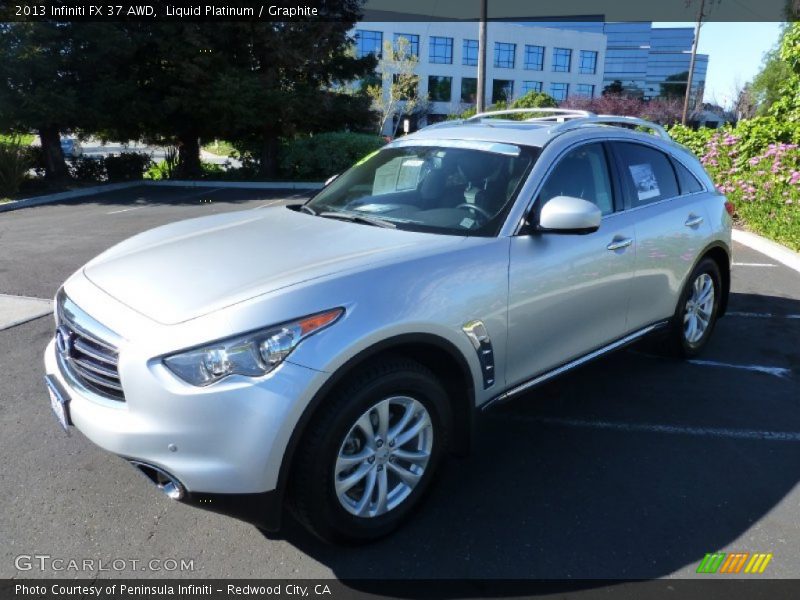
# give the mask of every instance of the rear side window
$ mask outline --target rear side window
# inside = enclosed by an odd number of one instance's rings
[[[680,187],[680,192],[682,195],[700,192],[704,190],[703,186],[689,170],[676,160],[672,160],[677,175]]]
[[[629,191],[631,209],[677,196],[679,192],[676,176],[670,160],[665,154],[648,146],[626,142],[616,142],[615,146],[623,178]]]

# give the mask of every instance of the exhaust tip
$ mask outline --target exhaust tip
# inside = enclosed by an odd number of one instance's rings
[[[181,500],[185,494],[185,490],[181,483],[172,475],[160,468],[148,464],[133,460],[127,461],[132,465],[157,487],[161,491],[170,498],[174,500]]]

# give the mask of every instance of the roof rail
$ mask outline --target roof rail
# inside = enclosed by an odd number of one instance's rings
[[[568,119],[585,118],[597,116],[589,111],[582,110],[551,108],[543,108],[522,108],[483,112],[468,118],[463,121],[465,123],[482,120],[483,118],[518,114],[537,113],[545,113],[549,115],[545,117],[534,117],[529,119],[525,119],[525,122],[534,122],[540,120],[557,120],[560,124]]]
[[[550,133],[562,133],[582,127],[600,124],[613,125],[625,125],[645,128],[654,132],[663,139],[670,141],[672,140],[668,133],[659,125],[646,120],[634,117],[609,115],[592,115],[584,118],[574,119],[557,124],[550,128]]]

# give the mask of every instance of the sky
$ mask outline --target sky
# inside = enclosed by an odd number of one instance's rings
[[[729,107],[733,102],[734,90],[749,81],[759,72],[763,55],[773,47],[778,40],[781,23],[767,22],[738,23],[734,22],[707,22],[702,25],[699,39],[698,52],[709,55],[709,61],[704,100]],[[678,23],[656,22],[653,27],[694,27],[694,23]]]

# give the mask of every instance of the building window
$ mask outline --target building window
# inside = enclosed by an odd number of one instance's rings
[[[499,68],[514,68],[516,44],[508,43],[496,42],[494,49],[494,67]]]
[[[430,75],[428,78],[428,91],[430,100],[438,102],[450,102],[452,95],[452,77]]]
[[[396,33],[394,36],[394,48],[396,53],[399,49],[400,45],[400,40],[406,40],[406,46],[409,56],[418,57],[419,55],[419,35],[413,34]]]
[[[590,97],[590,98],[594,96],[594,92],[595,86],[591,84],[577,84],[575,88],[575,94],[582,96]]]
[[[570,72],[571,54],[571,49],[561,48],[554,48],[553,55],[552,71],[557,72]]]
[[[542,92],[543,87],[543,83],[540,81],[523,81],[521,90],[522,96],[530,92]]]
[[[479,47],[478,40],[464,39],[462,49],[462,64],[466,66],[478,66],[478,55]]]
[[[566,99],[568,94],[569,86],[567,83],[551,83],[550,88],[550,95],[557,101],[562,101]]]
[[[524,68],[530,70],[542,71],[544,63],[544,47],[536,45],[525,45],[525,59]]]
[[[597,58],[598,52],[592,51],[580,50],[580,59],[579,72],[582,74],[596,74]]]
[[[430,39],[429,62],[431,63],[446,64],[452,64],[453,46],[453,38],[432,36]]]
[[[503,103],[509,103],[513,97],[513,80],[494,79],[492,86],[492,104]]]
[[[477,100],[477,78],[462,78],[461,83],[461,93],[460,100],[464,103],[475,104]]]
[[[357,30],[355,36],[357,57],[361,58],[374,53],[377,57],[381,56],[383,40],[383,33],[379,31]]]

